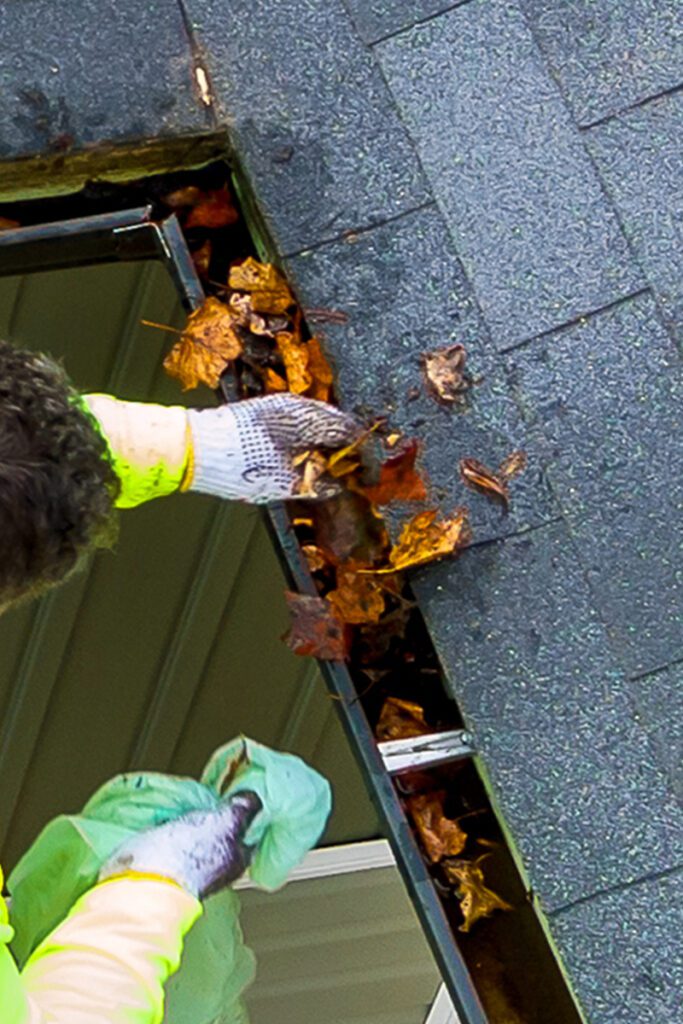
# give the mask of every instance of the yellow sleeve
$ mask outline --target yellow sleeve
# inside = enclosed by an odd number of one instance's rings
[[[119,508],[131,507],[178,490],[190,470],[192,447],[187,411],[184,407],[122,401],[111,396],[99,394],[81,396],[84,404],[96,421],[107,444],[115,471],[121,482],[121,492],[116,503]]]
[[[164,985],[169,976],[178,969],[185,936],[202,912],[202,904],[175,883],[159,878],[130,874],[106,881],[86,893],[74,906],[68,917],[37,947],[24,968],[21,978],[30,1003],[44,1013],[48,1024],[161,1024],[164,1010]],[[26,1024],[19,1017],[16,1024]]]
[[[14,936],[13,930],[9,924],[7,909],[2,895],[3,877],[0,868],[0,1007],[2,1007],[2,1024],[39,1024],[40,1016],[30,1005],[15,962],[7,946]]]

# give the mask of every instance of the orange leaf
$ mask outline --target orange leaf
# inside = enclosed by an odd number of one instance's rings
[[[329,401],[331,389],[334,379],[333,372],[323,352],[318,338],[312,337],[308,342],[308,370],[312,379],[312,383],[309,392],[309,396],[315,399],[323,401]]]
[[[200,277],[206,279],[209,274],[209,268],[212,251],[212,243],[208,238],[200,247],[192,252],[192,260]]]
[[[166,356],[163,365],[168,374],[179,379],[184,391],[194,388],[201,382],[214,389],[218,386],[220,377],[230,361],[238,357],[242,351],[242,343],[235,330],[233,317],[229,309],[215,297],[208,297],[202,306],[190,315],[180,340]]]
[[[467,458],[460,461],[460,471],[462,480],[468,487],[481,493],[493,500],[500,502],[507,508],[509,501],[509,492],[506,481],[483,464],[472,458]]]
[[[454,857],[462,851],[467,839],[467,835],[454,820],[447,818],[443,811],[444,792],[413,795],[407,801],[407,806],[429,859],[434,864],[446,857]]]
[[[342,621],[351,624],[373,623],[378,622],[385,608],[385,598],[380,584],[370,577],[359,574],[353,566],[343,565],[337,568],[336,589],[327,594],[327,599],[333,607],[337,615]]]
[[[213,229],[222,228],[238,221],[239,215],[233,204],[229,190],[225,187],[217,190],[210,190],[202,195],[198,202],[194,205],[185,221],[185,228],[200,227]]]
[[[285,595],[292,620],[291,627],[285,638],[287,644],[295,654],[304,656],[309,655],[324,660],[345,660],[348,652],[347,633],[346,627],[335,615],[328,602],[319,597],[304,595],[286,591]]]
[[[480,865],[490,854],[483,854],[474,861],[457,860],[445,861],[443,865],[447,877],[450,882],[458,885],[457,894],[461,902],[460,907],[465,920],[458,930],[468,932],[474,922],[480,918],[488,917],[496,910],[513,910],[512,906],[487,887],[484,883],[484,874]]]
[[[270,393],[283,392],[288,390],[286,381],[277,373],[269,367],[266,367],[263,372],[264,387],[265,393]]]
[[[378,741],[384,741],[414,737],[427,734],[432,731],[424,719],[424,711],[419,705],[413,702],[394,697],[388,697],[383,705],[375,732]]]
[[[503,460],[498,468],[497,475],[505,480],[511,479],[525,469],[527,464],[527,457],[525,452],[521,450],[514,451]]]
[[[465,374],[466,351],[462,345],[458,344],[445,348],[423,353],[423,366],[428,388],[432,395],[445,404],[452,404],[462,399],[462,393],[470,386],[471,381]]]
[[[399,444],[394,445],[391,455],[381,465],[378,483],[372,486],[354,485],[357,489],[375,505],[383,505],[395,500],[424,500],[427,495],[424,483],[415,469],[415,463],[420,447],[419,442],[415,439],[406,438]]]
[[[173,209],[181,209],[185,207],[193,206],[198,203],[204,194],[197,186],[187,186],[176,190],[163,197],[163,202]]]
[[[327,563],[323,553],[320,548],[313,544],[303,544],[302,551],[307,561],[310,571],[314,572],[322,570],[326,567]]]
[[[405,524],[396,544],[391,550],[389,558],[390,565],[379,569],[359,571],[380,574],[390,573],[425,564],[456,553],[468,543],[471,537],[468,519],[468,510],[461,506],[456,508],[452,517],[437,521],[437,510],[430,510],[418,513]]]
[[[230,288],[240,291],[245,291],[251,293],[253,309],[257,312],[272,314],[282,314],[294,304],[294,300],[286,280],[273,265],[260,263],[250,256],[241,263],[230,268],[228,281]]]
[[[311,386],[312,378],[308,368],[308,347],[295,333],[287,331],[280,331],[275,336],[276,344],[283,361],[286,371],[289,390],[297,394],[303,394]]]

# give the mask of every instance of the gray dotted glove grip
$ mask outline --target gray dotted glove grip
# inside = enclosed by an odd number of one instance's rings
[[[305,450],[321,448],[336,449],[350,443],[362,429],[354,418],[325,403],[287,393],[255,398],[208,410],[189,410],[189,418],[194,450],[194,474],[190,490],[256,503],[285,500],[296,495],[301,473],[293,465],[294,457]]]

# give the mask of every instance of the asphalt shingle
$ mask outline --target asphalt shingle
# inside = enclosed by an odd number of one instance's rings
[[[401,213],[427,202],[430,196],[412,143],[396,112],[378,67],[355,31],[341,0],[277,0],[231,0],[184,0],[204,46],[220,116],[230,126],[232,142],[280,250],[289,253]]]
[[[579,124],[587,125],[683,83],[683,37],[680,0],[520,0],[544,55],[560,84]]]
[[[683,804],[683,703],[680,698],[683,687],[683,663],[679,662],[659,672],[641,677],[631,683],[631,690],[637,710],[637,718],[650,736],[657,760],[667,777],[671,788],[678,801]]]
[[[499,348],[508,347],[633,292],[642,282],[616,218],[556,86],[542,62],[529,29],[517,5],[506,0],[475,0],[379,44],[374,49],[417,145],[436,198],[444,212],[459,253]]]
[[[432,17],[467,0],[344,0],[347,7],[360,34],[365,41],[371,43],[411,26],[424,19]]]
[[[514,354],[514,373],[525,414],[536,434],[549,479],[568,522],[600,613],[614,649],[629,674],[648,672],[683,656],[683,394],[682,362],[677,348],[661,322],[653,298],[647,293],[558,332]]]
[[[634,720],[626,681],[611,659],[602,626],[592,608],[590,594],[565,524],[555,523],[505,540],[471,548],[457,560],[416,574],[413,584],[452,688],[471,729],[503,815],[520,850],[532,885],[547,909],[554,910],[599,891],[683,863],[683,816],[653,755],[647,735]]]
[[[679,871],[667,877],[646,881],[612,893],[603,894],[560,913],[551,919],[551,929],[562,950],[562,956],[573,986],[592,1024],[672,1024],[679,1021],[683,988],[683,873]]]
[[[328,350],[338,369],[338,386],[343,404],[370,415],[388,415],[392,424],[425,441],[424,466],[445,510],[465,501],[471,508],[478,538],[499,536],[557,516],[536,460],[512,485],[512,511],[506,518],[497,507],[462,487],[457,467],[460,458],[471,455],[495,467],[513,448],[525,446],[525,428],[488,334],[439,211],[433,206],[356,236],[354,240],[331,243],[290,260],[288,265],[304,306],[342,309],[349,317],[348,324],[322,324]],[[464,410],[440,405],[426,393],[420,359],[422,351],[459,342],[465,345],[472,375],[485,379],[471,391]]]
[[[660,301],[663,313],[683,342],[683,221],[681,215],[683,204],[683,93],[658,99],[586,132],[585,139],[619,213],[626,234]]]
[[[190,45],[178,3],[168,1],[152,6],[129,0],[107,5],[106,15],[99,0],[75,4],[70,0],[25,0],[20,4],[0,1],[0,83],[3,99],[0,115],[0,159],[7,160],[72,149],[103,142],[109,144],[202,132],[209,126],[207,111],[196,94]]]

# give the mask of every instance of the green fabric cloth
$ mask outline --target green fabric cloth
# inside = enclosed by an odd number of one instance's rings
[[[256,884],[271,890],[283,884],[290,871],[319,838],[331,809],[330,784],[297,757],[273,751],[241,737],[219,749],[209,761],[200,781],[148,772],[120,775],[99,789],[78,815],[61,816],[49,823],[7,879],[12,900],[11,919],[16,935],[11,947],[21,967],[35,948],[64,918],[78,898],[96,883],[103,864],[130,836],[193,810],[214,809],[222,798],[246,789],[258,793],[264,807],[252,824],[247,840],[258,845],[249,873]],[[242,1024],[247,1018],[239,996],[254,974],[253,954],[244,946],[238,920],[239,903],[234,893],[224,892],[206,902],[206,912],[188,935],[180,969],[169,984],[164,1022],[175,1024]]]

